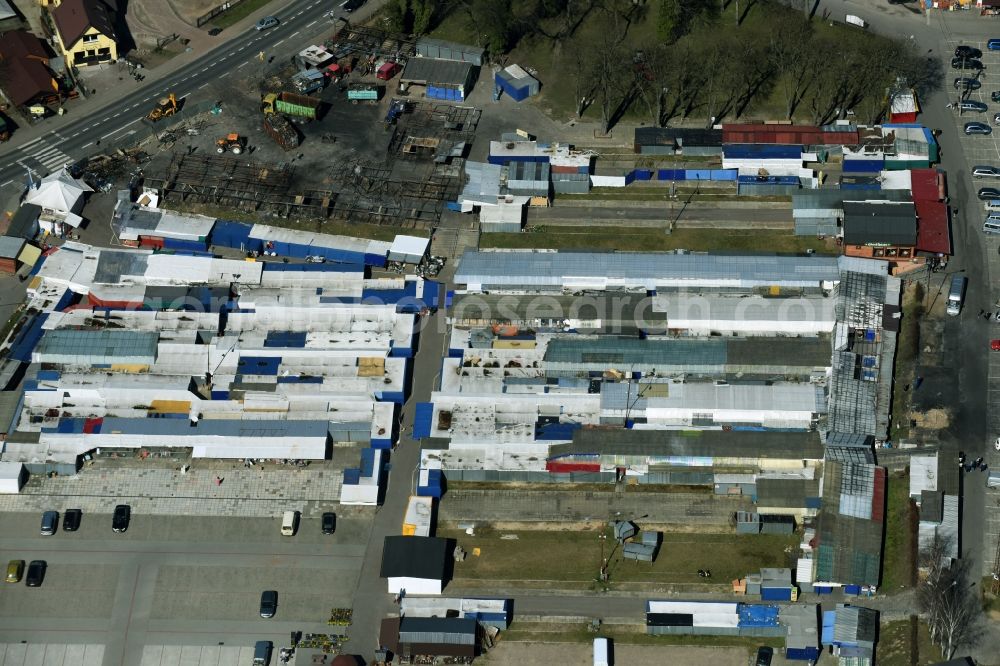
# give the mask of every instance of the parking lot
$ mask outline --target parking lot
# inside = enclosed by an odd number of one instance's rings
[[[149,645],[193,646],[248,645],[259,638],[286,644],[291,630],[333,634],[326,624],[331,608],[351,606],[371,521],[360,515],[339,516],[335,535],[322,535],[319,516],[304,516],[296,537],[281,537],[278,519],[150,516],[135,512],[127,533],[112,533],[110,514],[85,514],[79,532],[60,531],[49,537],[39,536],[40,515],[32,513],[2,513],[0,519],[0,561],[44,559],[49,564],[41,587],[29,589],[23,582],[0,587],[0,643],[44,643],[105,644],[107,652],[106,663],[140,664]],[[273,619],[259,618],[260,593],[267,588],[279,591],[278,610]]]

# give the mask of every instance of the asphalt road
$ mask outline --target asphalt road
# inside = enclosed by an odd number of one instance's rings
[[[39,515],[0,513],[0,561],[44,559],[49,564],[42,586],[30,589],[24,584],[0,584],[0,643],[104,643],[104,666],[140,664],[144,645],[250,645],[256,640],[272,640],[278,645],[287,644],[290,631],[333,633],[324,621],[331,607],[350,607],[370,528],[369,520],[340,519],[335,535],[322,535],[317,519],[304,519],[296,537],[281,537],[276,519],[170,517],[135,515],[127,533],[113,534],[109,515],[85,514],[79,532],[38,536]],[[260,593],[267,588],[279,591],[277,616],[266,620],[258,616]]]
[[[172,92],[180,99],[201,92],[210,93],[211,84],[252,63],[259,63],[259,53],[264,52],[267,58],[283,47],[291,52],[300,50],[311,43],[314,36],[330,31],[334,20],[323,16],[333,6],[328,0],[298,0],[277,13],[282,22],[276,27],[260,32],[252,28],[222,44],[202,57],[164,78],[155,80],[121,97],[109,96],[108,105],[96,112],[77,118],[71,115],[50,121],[56,128],[19,146],[6,148],[0,158],[0,191],[9,188],[7,195],[25,183],[27,167],[42,176],[99,150],[99,143],[119,141],[144,129],[140,122],[157,101]]]

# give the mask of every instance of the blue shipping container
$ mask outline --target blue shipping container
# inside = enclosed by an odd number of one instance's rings
[[[792,596],[792,588],[782,587],[780,588],[761,588],[761,599],[768,601],[790,601]]]

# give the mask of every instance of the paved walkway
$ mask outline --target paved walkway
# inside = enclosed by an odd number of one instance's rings
[[[338,502],[342,481],[342,468],[314,463],[307,468],[290,468],[286,466],[268,466],[262,471],[259,466],[247,470],[241,465],[218,468],[200,467],[197,462],[185,475],[175,469],[117,469],[86,467],[77,475],[51,478],[33,477],[19,495],[0,495],[0,511],[33,512],[79,508],[86,513],[110,513],[118,502],[130,503],[134,512],[197,516],[205,515],[259,517],[274,517],[291,507],[308,515],[320,512],[332,502]],[[223,479],[222,484],[216,484],[216,476]]]
[[[605,521],[619,513],[626,518],[647,515],[642,524],[668,524],[728,526],[733,512],[752,509],[749,497],[731,497],[697,493],[596,492],[578,491],[563,489],[524,491],[526,490],[449,490],[441,501],[438,518],[443,521],[530,522],[583,521]]]
[[[33,666],[100,666],[103,660],[105,649],[103,645],[97,644],[32,644],[18,643],[4,644],[0,643],[0,666],[23,666],[29,664]]]

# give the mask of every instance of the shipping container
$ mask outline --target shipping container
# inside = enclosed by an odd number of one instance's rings
[[[772,588],[762,587],[760,594],[762,600],[771,601],[792,601],[792,589],[787,587],[776,587]]]
[[[484,49],[473,46],[424,37],[417,40],[416,47],[416,56],[466,62],[476,66],[482,66],[483,62]]]
[[[353,83],[348,87],[347,94],[347,99],[356,104],[363,101],[373,104],[380,100],[384,91],[384,86],[367,83]]]

